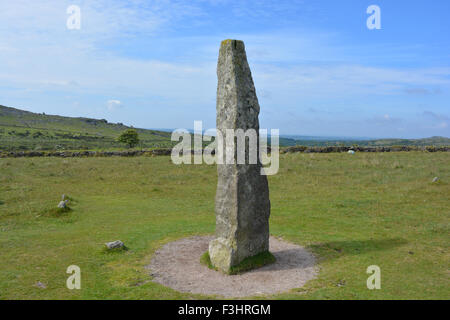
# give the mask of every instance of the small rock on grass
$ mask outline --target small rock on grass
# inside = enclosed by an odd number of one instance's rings
[[[34,285],[36,286],[43,289],[46,289],[47,287],[45,284],[39,281]]]
[[[344,280],[340,280],[337,284],[338,287],[342,287],[346,285],[346,281]]]
[[[115,241],[106,243],[105,244],[108,250],[109,249],[113,249],[122,248],[124,247],[124,243],[122,241],[118,240]]]
[[[63,200],[65,201],[61,201],[58,205],[58,208],[66,208],[68,203],[68,200]]]
[[[434,183],[438,181],[440,179],[437,177],[433,177],[435,178],[431,181]]]

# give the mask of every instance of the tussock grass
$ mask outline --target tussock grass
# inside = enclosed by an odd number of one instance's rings
[[[206,266],[210,269],[214,270],[218,270],[217,269],[212,263],[210,258],[209,251],[206,251],[200,258],[200,263]]]
[[[47,216],[58,217],[62,216],[68,213],[73,210],[71,208],[67,206],[68,207],[60,208],[52,208],[41,213],[42,216]]]
[[[101,252],[105,254],[114,254],[123,253],[129,250],[130,249],[126,246],[125,245],[121,247],[108,249],[105,245],[102,248]]]

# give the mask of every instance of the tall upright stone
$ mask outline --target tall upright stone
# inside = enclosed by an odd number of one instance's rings
[[[244,43],[237,40],[224,40],[221,44],[219,55],[217,71],[218,81],[216,115],[217,128],[222,134],[225,142],[229,133],[226,129],[241,129],[245,131],[252,129],[256,130],[257,136],[256,143],[258,158],[257,162],[253,164],[236,164],[236,155],[234,164],[218,164],[218,180],[215,209],[216,217],[216,238],[209,243],[209,252],[212,264],[223,272],[229,272],[231,267],[236,266],[246,258],[269,250],[269,226],[270,204],[267,177],[261,174],[262,166],[259,157],[259,122],[258,117],[260,109],[250,69],[247,60]],[[246,143],[246,153],[248,158],[249,145]],[[226,143],[222,147],[225,155]]]

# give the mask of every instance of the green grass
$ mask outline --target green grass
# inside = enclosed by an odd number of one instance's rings
[[[47,216],[58,217],[62,216],[68,213],[72,210],[70,207],[66,207],[62,208],[53,208],[46,210],[45,209],[42,213],[43,216]]]
[[[214,200],[217,181],[215,166],[202,165],[173,165],[169,157],[107,158],[0,158],[0,299],[189,299],[203,296],[181,293],[152,282],[147,266],[156,250],[166,243],[187,236],[213,234],[215,225]],[[450,157],[450,153],[400,152],[396,153],[316,154],[281,154],[279,174],[269,177],[271,205],[270,231],[272,235],[306,247],[316,255],[320,277],[307,283],[305,287],[268,297],[278,299],[450,299],[449,280]],[[66,289],[67,269],[71,264],[81,267],[81,290]],[[368,290],[366,268],[377,264],[381,269],[381,290]],[[70,211],[57,216],[51,214],[61,199],[62,193],[71,196]],[[129,249],[108,254],[104,252],[104,243],[120,239]],[[38,280],[46,285],[46,289],[35,286]],[[436,175],[441,179],[437,184],[431,182]]]
[[[210,258],[209,251],[206,251],[200,258],[200,263],[206,266],[210,269],[216,270],[217,272],[217,269],[212,263]]]
[[[103,250],[102,248],[104,254],[119,254],[129,250],[128,247],[125,246],[121,247],[108,249],[105,244],[105,247],[104,245]]]
[[[277,260],[271,253],[267,251],[268,252],[263,252],[251,257],[245,259],[238,265],[231,268],[227,274],[232,275],[243,273],[250,270],[256,269],[269,264],[273,263]],[[212,264],[208,250],[200,257],[200,263],[204,265],[213,270],[217,270],[217,268]]]
[[[127,149],[125,145],[116,141],[117,138],[124,130],[131,128],[121,123],[109,123],[103,119],[77,118],[41,114],[29,112],[18,109],[6,107],[0,105],[0,151],[35,150],[115,150]],[[162,131],[142,129],[137,129],[140,139],[139,148],[170,147],[175,144],[170,140],[171,133]]]
[[[250,270],[259,268],[265,265],[267,265],[275,262],[276,258],[268,251],[267,252],[263,252],[254,256],[246,258],[238,265],[231,268],[229,272],[230,275],[233,275],[242,273]]]

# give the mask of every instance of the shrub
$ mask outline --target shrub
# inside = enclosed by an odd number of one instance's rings
[[[139,143],[139,139],[137,131],[134,129],[127,129],[126,131],[122,132],[123,133],[119,136],[117,140],[122,143],[124,143],[128,145],[131,148],[135,146]]]

